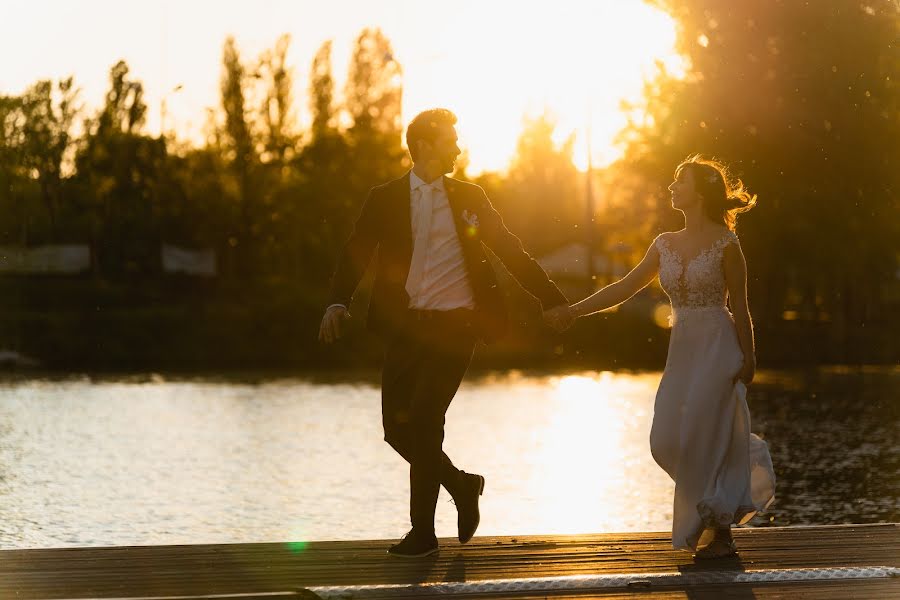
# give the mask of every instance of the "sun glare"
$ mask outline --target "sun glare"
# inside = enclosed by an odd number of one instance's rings
[[[644,81],[651,76],[659,63],[672,75],[683,76],[684,66],[675,49],[675,23],[669,15],[642,2],[584,0],[552,3],[521,2],[512,11],[508,3],[483,3],[476,14],[457,13],[458,22],[437,32],[430,50],[424,50],[427,60],[410,62],[406,74],[405,113],[408,119],[421,109],[437,105],[449,106],[458,114],[461,142],[469,151],[473,172],[505,169],[510,162],[525,115],[535,116],[546,111],[556,120],[558,142],[576,133],[575,164],[583,170],[587,165],[586,130],[590,130],[594,166],[606,165],[619,157],[622,150],[613,146],[613,138],[627,122],[620,102],[640,100]]]

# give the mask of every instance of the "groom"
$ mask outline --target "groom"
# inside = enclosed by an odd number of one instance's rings
[[[445,109],[432,109],[417,115],[407,129],[407,143],[414,166],[408,174],[371,190],[334,272],[329,305],[321,322],[319,339],[328,344],[340,337],[354,291],[377,247],[376,275],[368,315],[368,327],[380,335],[387,344],[382,375],[382,418],[386,441],[410,464],[410,532],[387,552],[400,557],[422,557],[439,551],[433,523],[440,485],[444,486],[453,498],[458,512],[458,537],[461,544],[470,541],[479,523],[479,497],[484,489],[485,477],[460,471],[442,450],[445,414],[468,368],[476,341],[492,341],[504,333],[507,317],[502,296],[484,247],[490,248],[518,281],[548,309],[568,302],[561,292],[508,229],[479,186],[443,176],[452,172],[459,153],[455,114]]]

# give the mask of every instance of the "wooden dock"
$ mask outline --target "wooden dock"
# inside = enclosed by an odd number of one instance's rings
[[[745,599],[900,599],[900,524],[742,529],[734,532],[740,553],[738,558],[696,562],[685,552],[672,550],[666,533],[654,533],[559,536],[479,537],[464,546],[446,539],[438,556],[406,561],[385,555],[386,541],[368,541],[43,549],[0,551],[0,600],[150,598],[252,600],[356,598],[536,598]]]

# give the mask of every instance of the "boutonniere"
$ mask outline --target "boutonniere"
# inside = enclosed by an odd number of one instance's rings
[[[474,237],[478,233],[479,222],[477,214],[469,212],[468,210],[463,210],[461,214],[461,219],[468,225],[465,229],[466,234],[470,237]]]

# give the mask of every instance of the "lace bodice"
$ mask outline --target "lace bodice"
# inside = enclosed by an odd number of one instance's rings
[[[654,240],[660,256],[659,277],[662,288],[670,298],[673,308],[702,308],[725,307],[727,293],[723,263],[724,248],[730,244],[738,244],[738,238],[733,232],[728,231],[708,248],[702,251],[685,265],[684,258],[671,248],[667,233],[659,236]]]

